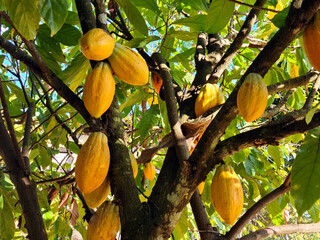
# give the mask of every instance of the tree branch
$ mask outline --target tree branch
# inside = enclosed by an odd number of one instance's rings
[[[0,154],[3,158],[11,180],[15,186],[19,197],[19,202],[21,205],[26,224],[26,227],[28,231],[28,237],[33,240],[47,240],[47,234],[44,225],[41,213],[37,196],[36,184],[34,182],[29,176],[25,174],[25,169],[21,169],[18,163],[18,158],[17,154],[21,154],[20,149],[18,153],[12,143],[10,137],[2,119],[2,116],[0,116]]]
[[[262,198],[249,209],[241,217],[233,227],[225,234],[225,238],[229,240],[232,240],[236,238],[236,237],[242,230],[253,217],[263,208],[270,203],[275,200],[282,195],[290,190],[290,187],[291,175],[289,172],[289,174],[282,185],[268,194],[266,195]]]
[[[4,117],[6,121],[8,129],[9,132],[11,137],[11,141],[17,155],[18,164],[21,170],[25,172],[26,175],[29,175],[29,172],[28,172],[24,161],[22,156],[21,152],[16,136],[14,128],[12,123],[5,96],[3,88],[1,78],[0,81],[0,97],[3,108],[4,113]]]
[[[250,233],[247,235],[243,237],[238,239],[239,240],[261,240],[270,237],[278,235],[287,234],[291,234],[295,233],[299,234],[306,233],[315,233],[320,232],[320,223],[312,223],[310,224],[291,224],[278,226],[274,226],[263,229]]]
[[[86,121],[92,129],[97,130],[101,129],[101,123],[99,120],[92,118],[86,109],[84,105],[82,100],[72,91],[71,91],[69,87],[65,85],[63,81],[56,76],[46,65],[42,59],[32,43],[28,41],[22,36],[21,37],[25,42],[30,52],[34,58],[31,57],[20,49],[11,43],[6,39],[2,36],[0,36],[0,46],[6,50],[12,57],[17,59],[21,61],[25,64],[37,75],[53,87],[57,93],[73,106],[82,116]],[[0,12],[1,16],[5,17],[10,23],[10,18],[4,12]]]
[[[216,148],[213,155],[222,159],[235,153],[243,149],[251,147],[258,147],[269,144],[272,145],[278,145],[278,141],[279,141],[286,137],[294,134],[301,133],[314,128],[320,125],[320,110],[314,116],[309,124],[307,124],[304,118],[300,120],[292,121],[284,121],[280,123],[271,123],[265,126],[245,132],[229,138],[217,144]],[[210,160],[210,166],[214,165],[214,160]]]
[[[191,207],[193,212],[194,216],[200,235],[201,239],[204,240],[216,239],[219,235],[218,231],[214,228],[212,226],[208,217],[204,206],[198,189],[194,192],[194,193],[190,200]]]
[[[247,37],[256,21],[257,17],[263,9],[262,8],[267,1],[268,0],[257,0],[255,4],[247,17],[240,30],[236,37],[226,52],[218,63],[214,68],[210,77],[208,81],[212,83],[216,83],[219,79],[229,64],[240,48],[241,48],[244,41]]]
[[[24,160],[27,170],[28,172],[32,171],[30,169],[29,155],[29,151],[30,137],[31,131],[32,119],[33,113],[35,106],[34,102],[29,103],[29,107],[27,113],[27,119],[26,119],[24,135],[23,141],[22,152],[22,156]]]
[[[315,0],[305,0],[300,8],[295,8],[293,3],[290,9],[289,13],[283,26],[274,36],[256,58],[240,80],[235,88],[216,116],[208,127],[194,151],[189,160],[194,167],[198,169],[200,176],[202,173],[207,173],[214,167],[215,163],[213,162],[204,166],[201,165],[207,162],[214,154],[215,150],[214,150],[225,130],[236,116],[238,112],[236,105],[236,101],[238,90],[247,75],[252,72],[258,73],[263,76],[278,59],[282,52],[295,37],[307,24],[320,7],[320,2]]]
[[[158,65],[160,72],[161,78],[163,79],[163,83],[165,92],[165,99],[168,113],[168,117],[172,132],[178,159],[181,165],[185,161],[189,158],[189,151],[187,146],[186,139],[182,132],[181,125],[177,109],[177,102],[175,97],[175,93],[172,82],[172,77],[170,73],[170,70],[166,64],[165,60],[160,53],[153,53],[153,57]]]

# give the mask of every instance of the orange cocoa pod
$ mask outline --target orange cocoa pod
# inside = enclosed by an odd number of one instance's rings
[[[132,49],[126,46],[116,43],[112,55],[108,59],[114,74],[121,80],[126,83],[133,85],[144,85],[148,83],[149,75],[149,70],[147,65],[145,61],[141,56],[141,55]]]
[[[159,94],[161,87],[163,83],[163,81],[159,73],[158,73],[154,71],[152,72],[151,73],[151,81],[154,88],[157,93]]]
[[[234,223],[241,213],[243,208],[243,189],[240,180],[232,167],[232,166],[222,164],[218,167],[214,176],[212,180],[211,189],[211,198],[213,205],[215,209],[224,221],[229,225],[233,225]]]
[[[319,59],[320,51],[319,43],[320,41],[320,11],[318,11],[314,18],[310,23],[306,29],[303,34],[303,44],[305,53],[311,65],[318,71],[320,71],[320,57]]]
[[[87,194],[83,194],[86,202],[89,207],[93,209],[98,207],[105,201],[106,201],[111,190],[110,182],[110,178],[107,177],[104,181],[98,188]]]
[[[106,135],[100,132],[91,133],[89,137],[85,143],[81,148],[77,157],[75,168],[75,178],[78,186],[81,191],[85,194],[89,193],[96,189],[102,184],[106,177],[109,169],[110,161],[110,153],[108,143],[108,139]]]
[[[112,54],[115,44],[115,43],[111,35],[104,30],[99,28],[94,28],[89,31],[81,37],[80,43],[80,47],[82,52],[85,57],[91,60],[99,61],[103,60],[107,58]]]
[[[103,113],[107,111],[111,104],[113,100],[115,92],[115,81],[113,76],[112,71],[108,63],[102,62],[98,62],[95,66],[93,70],[87,76],[83,90],[83,98],[84,104],[91,116],[95,118],[99,118]]]
[[[198,117],[210,109],[220,104],[224,103],[224,97],[220,88],[217,84],[205,83],[200,90],[200,92],[196,99],[195,104],[194,110],[195,110],[196,117]]]
[[[113,240],[115,239],[120,226],[120,221],[119,210],[118,206],[113,203],[109,201],[107,201],[102,204],[94,214],[90,220],[87,230],[86,235],[86,239],[89,240]]]
[[[247,122],[251,122],[255,120],[260,117],[263,113],[267,105],[268,97],[268,90],[266,86],[262,77],[257,73],[250,73],[245,79],[238,92],[237,99],[237,105],[240,114]]]
[[[155,166],[154,166],[152,162],[149,162],[145,164],[144,167],[143,172],[145,177],[151,181],[154,179],[156,172]]]

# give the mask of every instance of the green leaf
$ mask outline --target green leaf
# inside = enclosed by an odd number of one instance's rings
[[[160,38],[161,37],[157,36],[151,35],[153,36],[149,36],[145,38],[134,38],[125,44],[127,46],[131,48],[141,48],[145,47],[148,43],[159,40]]]
[[[52,160],[51,159],[51,155],[49,155],[47,149],[46,149],[42,147],[40,149],[40,154],[38,159],[38,163],[44,168],[45,168],[50,165]]]
[[[164,135],[168,134],[171,130],[170,124],[168,118],[168,114],[165,101],[163,101],[160,99],[159,98],[159,103],[161,115],[161,122],[163,129],[163,133]]]
[[[132,1],[135,6],[144,8],[148,9],[152,11],[158,15],[161,13],[160,9],[158,7],[156,0],[132,0]]]
[[[278,147],[277,146],[269,145],[267,149],[268,153],[274,161],[276,164],[278,168],[281,164],[281,153]]]
[[[319,222],[320,220],[320,201],[318,200],[308,211],[308,212],[310,215],[310,216],[314,222]]]
[[[307,124],[309,124],[311,122],[314,115],[316,111],[320,106],[320,104],[317,104],[319,105],[315,107],[310,110],[307,114],[305,119]]]
[[[208,9],[208,5],[206,0],[184,0],[180,1],[187,5],[191,7],[191,9],[201,11],[207,11]]]
[[[146,36],[148,35],[148,28],[145,21],[140,12],[131,2],[130,0],[116,0],[116,1],[126,14],[130,23],[142,34]]]
[[[80,84],[84,81],[91,66],[89,60],[84,57],[83,54],[80,53],[73,59],[70,66],[65,69],[62,73],[60,77],[69,87],[72,91],[75,91]]]
[[[56,34],[60,29],[64,23],[67,17],[68,9],[68,1],[66,0],[44,0],[40,10],[41,14],[41,15],[50,28],[51,30],[52,35]]]
[[[173,234],[175,237],[175,239],[185,239],[184,236],[185,234],[188,230],[188,211],[187,207],[185,207],[176,226],[173,232]]]
[[[130,107],[135,104],[140,102],[140,101],[148,99],[151,95],[151,93],[146,92],[142,89],[139,88],[139,89],[130,95],[128,96],[127,101],[120,105],[120,112],[125,108]]]
[[[271,20],[271,21],[275,26],[279,28],[282,27],[289,12],[290,7],[288,7],[284,9],[280,12],[275,15]]]
[[[33,40],[37,33],[37,30],[39,26],[40,16],[40,12],[38,6],[38,1],[30,0],[4,0],[5,5],[8,10],[10,17],[13,23],[19,32],[28,40]]]
[[[174,31],[167,35],[169,36],[180,39],[180,40],[187,41],[196,41],[198,34],[198,32],[182,31]]]
[[[157,105],[152,105],[144,114],[141,119],[138,126],[139,131],[138,132],[140,135],[141,139],[144,139],[148,134],[151,127],[156,125],[159,121],[160,119],[160,115],[159,106]]]
[[[6,191],[11,191],[15,188],[14,187],[13,183],[12,183],[10,178],[8,174],[3,174],[1,178],[1,181],[0,181],[2,188]]]
[[[51,35],[49,27],[45,24],[41,25],[40,25],[37,36],[37,41],[40,46],[46,51],[56,60],[60,62],[65,62],[65,57],[61,48],[60,43],[55,40]]]
[[[63,44],[67,46],[73,46],[78,45],[82,34],[79,30],[79,29],[69,24],[64,24],[54,37],[54,39]]]
[[[14,217],[10,207],[8,203],[8,201],[5,195],[0,195],[0,233],[1,239],[5,240],[9,240],[13,239],[13,238],[15,231]]]
[[[234,12],[235,4],[235,3],[231,1],[221,0],[213,0],[208,11],[208,15],[206,21],[206,32],[211,33],[216,33],[222,30],[228,23]]]
[[[319,176],[320,168],[320,126],[314,129],[309,131],[293,164],[292,170],[291,193],[295,201],[295,206],[299,215],[300,216],[312,206],[320,197],[320,174]]]
[[[271,217],[272,222],[277,225],[280,225],[284,223],[284,220],[282,214],[283,209],[278,202],[279,201],[274,201],[267,205],[267,210]]]
[[[65,21],[66,24],[75,25],[79,24],[79,17],[77,13],[70,11],[68,11],[67,17]]]
[[[189,29],[194,32],[205,32],[206,30],[206,23],[207,17],[206,15],[198,14],[200,15],[193,16],[186,18],[180,19],[172,23],[172,24],[179,25],[183,25],[191,28]]]

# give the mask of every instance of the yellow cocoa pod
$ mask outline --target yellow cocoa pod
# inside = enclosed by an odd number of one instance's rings
[[[217,84],[205,83],[200,90],[200,92],[196,99],[194,108],[195,110],[196,117],[198,117],[210,109],[220,104],[224,103],[224,97],[220,88]]]
[[[203,182],[201,182],[198,186],[199,193],[202,194],[203,190],[204,190],[205,182],[204,180]]]
[[[263,113],[267,105],[268,97],[268,90],[261,75],[254,73],[250,73],[246,78],[240,88],[238,92],[237,99],[237,105],[240,114],[247,122],[251,122],[255,120],[260,117]]]
[[[159,94],[161,87],[163,83],[163,81],[159,73],[158,73],[154,71],[151,74],[151,81],[154,88],[157,93]]]
[[[156,172],[155,166],[154,166],[152,162],[149,162],[145,164],[144,167],[143,172],[145,177],[151,181],[154,179]]]
[[[103,113],[107,111],[111,104],[113,100],[115,92],[115,81],[113,76],[112,71],[108,63],[102,62],[98,62],[95,66],[93,70],[87,76],[83,90],[83,98],[84,104],[86,108],[92,117],[99,118]]]
[[[96,189],[102,184],[106,177],[109,169],[110,161],[110,155],[108,143],[108,139],[106,135],[100,132],[91,133],[89,137],[85,143],[81,148],[77,157],[75,168],[75,178],[78,186],[81,191],[85,194],[89,193]]]
[[[243,191],[241,183],[237,175],[232,167],[228,165],[220,165],[217,169],[212,181],[211,188],[211,198],[214,208],[225,222],[230,225],[233,225],[241,213],[243,208]]]
[[[90,220],[87,230],[86,237],[87,240],[113,240],[115,239],[120,226],[120,221],[119,210],[118,206],[111,202],[107,201],[102,204],[94,214]]]
[[[108,59],[114,74],[121,80],[128,84],[135,85],[144,85],[148,83],[149,74],[149,70],[147,65],[145,61],[140,54],[128,47],[120,44],[116,42],[112,55]]]
[[[311,65],[318,71],[320,71],[320,57],[319,59],[320,51],[319,43],[320,41],[320,12],[319,10],[317,14],[316,14],[314,19],[310,23],[306,29],[303,34],[303,44],[305,53]]]
[[[133,171],[133,175],[135,179],[138,173],[138,165],[136,160],[131,151],[129,151],[130,161],[131,159],[131,164]]]
[[[83,194],[86,202],[89,207],[93,209],[98,207],[105,201],[106,201],[109,194],[111,190],[110,183],[110,178],[107,177],[104,181],[98,188],[87,194]]]
[[[95,29],[92,29],[82,36],[80,43],[81,50],[84,56],[89,59],[92,60],[99,61],[103,60],[107,58],[112,54],[115,44],[115,43],[112,37],[107,32],[102,29],[98,28],[93,28]]]

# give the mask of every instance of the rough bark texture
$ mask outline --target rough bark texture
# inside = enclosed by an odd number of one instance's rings
[[[0,120],[0,133],[1,137],[0,142],[0,153],[4,160],[6,165],[7,170],[10,176],[11,180],[15,186],[19,197],[19,202],[22,208],[26,222],[26,227],[28,231],[28,237],[32,240],[43,240],[47,239],[47,236],[41,214],[38,201],[37,194],[36,184],[35,183],[26,172],[21,169],[18,163],[18,158],[17,153],[14,149],[12,142],[5,126],[1,115]]]

